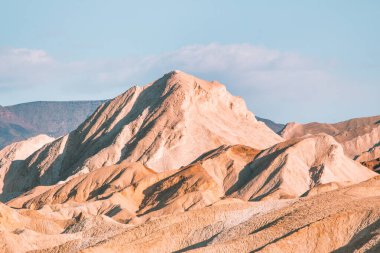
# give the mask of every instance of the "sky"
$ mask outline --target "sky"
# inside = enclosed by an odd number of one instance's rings
[[[266,1],[243,0],[237,1],[217,0],[147,1],[83,0],[48,1],[0,0],[0,105],[9,105],[32,101],[50,100],[91,100],[112,98],[134,85],[143,85],[159,78],[169,71],[177,69],[207,80],[217,80],[223,83],[232,94],[243,97],[251,111],[256,115],[279,122],[336,122],[352,118],[380,114],[380,1],[374,0],[310,0]]]

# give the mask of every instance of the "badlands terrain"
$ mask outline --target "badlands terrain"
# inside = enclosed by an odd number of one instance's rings
[[[105,101],[75,129],[59,137],[61,124],[50,125],[51,137],[46,135],[22,136],[21,141],[8,144],[0,152],[0,252],[318,252],[380,252],[380,178],[379,171],[380,149],[380,116],[354,119],[334,124],[311,123],[307,124],[289,123],[284,126],[263,119],[259,121],[247,108],[243,99],[230,94],[224,85],[216,81],[209,82],[179,71],[173,71],[153,82],[141,87],[135,86],[113,99]],[[8,122],[16,122],[33,129],[20,108],[17,115],[6,108],[0,108],[0,112],[7,116]]]

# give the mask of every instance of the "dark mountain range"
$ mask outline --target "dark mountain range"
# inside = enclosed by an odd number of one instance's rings
[[[17,141],[22,140],[35,134],[33,127],[24,120],[11,112],[7,108],[0,106],[0,148],[10,143]]]
[[[68,133],[74,129],[90,115],[94,112],[97,107],[105,101],[78,101],[56,102],[38,101],[40,102],[33,102],[13,105],[11,106],[0,107],[0,148],[1,148],[13,142],[25,139],[38,134],[46,134],[53,137],[58,137]]]
[[[277,123],[271,120],[263,118],[256,116],[256,118],[259,122],[260,121],[264,123],[271,129],[275,132],[278,133],[285,127],[285,124]]]

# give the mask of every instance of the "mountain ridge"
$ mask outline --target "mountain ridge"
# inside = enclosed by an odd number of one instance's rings
[[[380,243],[379,220],[380,176],[361,164],[376,168],[378,160],[370,160],[379,155],[376,120],[352,120],[339,126],[310,127],[314,132],[308,134],[304,127],[288,124],[285,131],[301,135],[283,139],[248,110],[244,100],[229,93],[225,86],[215,81],[206,81],[179,71],[173,71],[146,85],[132,87],[118,96],[101,104],[97,109],[71,132],[56,139],[42,135],[11,144],[0,151],[0,198],[6,205],[0,203],[0,251],[11,252],[139,252],[143,251],[176,252],[192,251],[203,252],[281,251],[285,252],[348,251],[355,249],[376,251]],[[365,151],[354,159],[349,151],[355,151],[355,145]],[[12,112],[5,111],[5,118],[17,120]]]
[[[172,71],[159,79],[142,87],[135,86],[115,98],[104,103],[75,130],[69,134],[54,141],[35,153],[30,157],[18,168],[14,168],[15,173],[12,180],[24,180],[22,186],[9,186],[9,191],[22,191],[38,184],[53,184],[77,173],[86,173],[100,167],[116,164],[126,159],[131,162],[141,162],[145,165],[158,171],[178,168],[191,162],[200,154],[224,144],[243,144],[263,149],[283,140],[263,123],[256,120],[253,114],[249,111],[241,98],[232,96],[223,85],[217,82],[208,82],[179,71]],[[28,179],[21,177],[22,173],[28,173]],[[182,157],[180,162],[176,157]]]

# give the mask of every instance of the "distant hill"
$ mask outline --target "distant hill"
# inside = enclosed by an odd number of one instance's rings
[[[0,107],[0,148],[1,148],[13,142],[23,140],[29,137],[41,134],[46,134],[53,137],[58,137],[68,133],[74,129],[96,110],[97,107],[105,101],[78,101],[56,102],[39,101],[14,105],[10,106]]]
[[[22,140],[27,138],[35,134],[32,126],[14,114],[6,108],[0,106],[0,148],[4,147],[4,146],[13,142]]]
[[[263,118],[256,116],[256,118],[259,122],[260,121],[264,123],[271,129],[275,132],[278,133],[285,127],[285,124],[277,123],[271,120]]]
[[[380,115],[375,116],[356,118],[336,123],[328,124],[330,123],[323,123],[313,122],[305,124],[301,124],[294,122],[288,123],[285,128],[281,131],[280,135],[286,139],[290,139],[304,136],[308,134],[314,134],[324,133],[333,136],[343,147],[347,156],[353,158],[369,150],[369,149],[379,145],[380,129]]]
[[[342,145],[346,155],[360,162],[367,167],[380,173],[380,115],[376,116],[356,118],[332,124],[314,122],[306,124],[301,124],[293,122],[287,124],[279,134],[286,139],[290,139],[304,136],[309,134],[313,135],[323,133],[333,136],[336,140],[336,141]]]

